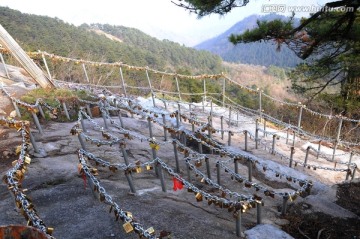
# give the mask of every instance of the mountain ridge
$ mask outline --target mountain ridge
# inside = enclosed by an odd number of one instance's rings
[[[183,46],[178,43],[167,40],[162,41],[148,35],[137,29],[120,26],[112,26],[108,24],[94,24],[92,25],[84,24],[77,26],[67,23],[57,18],[22,13],[7,7],[0,7],[0,21],[2,25],[9,33],[21,46],[26,51],[36,51],[41,50],[54,54],[69,57],[85,58],[92,61],[122,62],[128,64],[140,66],[147,66],[165,71],[177,71],[185,69],[193,74],[221,72],[222,68],[221,62],[221,58],[207,51],[199,51],[193,48]],[[106,34],[100,34],[93,31],[96,26]],[[117,31],[122,33],[121,37],[115,34],[111,34],[111,31]],[[116,41],[109,36],[111,35],[122,40],[123,42]]]
[[[269,42],[240,43],[235,46],[227,39],[232,34],[242,34],[245,30],[255,28],[257,20],[264,20],[266,21],[276,19],[288,20],[289,18],[281,15],[273,14],[269,14],[264,16],[256,15],[251,15],[238,22],[218,36],[207,40],[195,46],[196,49],[201,50],[206,50],[218,55],[225,61],[237,63],[269,66],[274,65],[280,67],[294,67],[302,61],[285,45],[283,45],[280,52],[277,52],[275,43]],[[295,19],[295,25],[300,20]]]

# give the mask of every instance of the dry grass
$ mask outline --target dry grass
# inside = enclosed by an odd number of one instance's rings
[[[250,87],[254,85],[261,89],[266,89],[272,97],[283,100],[287,99],[288,100],[297,101],[298,97],[293,94],[294,93],[289,92],[290,86],[291,88],[291,83],[288,79],[282,80],[266,73],[267,68],[264,66],[255,65],[239,64],[224,62],[224,65],[227,69],[227,75],[229,75],[231,79],[243,85]]]

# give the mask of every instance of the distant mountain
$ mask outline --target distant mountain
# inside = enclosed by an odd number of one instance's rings
[[[166,71],[191,70],[191,74],[206,73],[216,73],[221,72],[222,66],[222,61],[220,57],[207,51],[200,51],[193,48],[183,46],[178,43],[172,42],[168,40],[159,40],[144,33],[137,29],[119,26],[96,24],[89,25],[85,24],[78,27],[67,23],[57,18],[53,18],[29,14],[24,14],[18,11],[5,7],[0,7],[0,23],[17,41],[26,51],[36,51],[40,50],[66,57],[76,57],[94,61],[117,62],[121,62],[138,66],[148,66],[155,69]]]
[[[239,34],[244,32],[245,30],[255,28],[257,20],[272,20],[276,18],[286,20],[288,19],[284,16],[273,14],[262,16],[252,15],[243,19],[237,23],[232,27],[220,35],[218,36],[203,42],[195,46],[196,49],[207,50],[222,57],[224,61],[246,64],[262,65],[265,66],[274,65],[280,67],[293,67],[302,61],[285,45],[281,49],[281,51],[276,51],[276,46],[274,43],[266,42],[260,42],[244,44],[242,43],[235,46],[229,42],[228,37],[232,34]]]

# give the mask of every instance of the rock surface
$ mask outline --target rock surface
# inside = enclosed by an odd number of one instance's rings
[[[53,235],[57,238],[87,238],[92,239],[105,238],[139,238],[135,233],[124,233],[123,222],[115,220],[114,212],[109,213],[111,207],[100,200],[99,194],[94,192],[92,184],[78,173],[78,160],[77,151],[81,147],[77,135],[71,135],[70,131],[76,122],[64,123],[47,122],[42,120],[44,135],[39,134],[36,129],[32,128],[38,147],[44,151],[46,155],[36,155],[32,149],[32,160],[22,185],[29,190],[25,193],[31,198],[39,215],[46,225],[55,228]],[[158,232],[171,233],[171,238],[197,239],[206,238],[237,238],[235,231],[235,217],[227,209],[209,205],[207,201],[196,201],[194,193],[189,193],[186,189],[174,191],[172,177],[164,171],[164,175],[167,192],[163,192],[159,178],[157,178],[154,170],[143,170],[140,174],[132,173],[132,179],[137,193],[131,193],[127,179],[122,171],[111,172],[108,167],[97,166],[92,160],[91,165],[98,169],[100,183],[116,203],[125,211],[131,212],[133,216],[145,229],[152,227]],[[335,204],[337,187],[331,187],[339,175],[320,175],[325,173],[298,168],[290,172],[294,175],[313,180],[314,186],[311,195],[289,203],[290,208],[300,205],[305,206],[301,211],[310,214],[320,211],[330,217],[349,218],[354,221],[359,221],[359,216]],[[263,239],[271,233],[280,236],[268,238],[293,238],[278,229],[293,223],[292,219],[281,216],[282,198],[277,197],[273,198],[262,196],[266,205],[262,208],[262,225],[256,226],[256,208],[242,214],[242,236],[251,239]],[[16,160],[15,147],[20,144],[20,138],[17,132],[3,128],[1,133],[0,150],[0,174],[4,175],[11,166],[11,161]],[[0,185],[0,206],[4,212],[0,214],[0,225],[24,224],[27,222],[15,206],[13,198],[5,184]],[[147,141],[126,140],[126,147],[129,160],[133,163],[137,161],[146,162],[152,159],[152,152]],[[86,149],[96,155],[113,163],[124,163],[124,159],[118,145],[99,147],[86,141]],[[270,176],[255,167],[253,181],[262,183],[272,190],[285,191],[290,190],[294,185],[279,182],[279,178]],[[125,128],[141,135],[149,136],[148,122],[144,118],[135,116],[135,118],[123,117]],[[281,170],[286,163],[264,150],[256,150],[253,143],[249,143],[249,151]],[[248,188],[231,180],[229,176],[222,172],[221,184],[232,190],[246,194],[256,193],[253,188]],[[162,145],[156,155],[169,165],[175,167],[173,147],[171,143]],[[220,191],[200,182],[201,178],[192,173],[190,182],[202,189],[206,189],[220,196]],[[90,121],[84,121],[90,137],[103,139],[101,134]],[[212,178],[216,182],[216,160],[225,160],[218,155],[209,155],[211,162],[210,167]],[[155,138],[163,143],[163,128],[154,124],[152,130]],[[243,138],[234,135],[232,147],[236,149],[243,148]],[[181,177],[188,179],[187,168],[182,156],[180,160]],[[248,172],[247,164],[239,164],[239,173],[246,176]],[[126,139],[116,128],[110,126],[110,131],[118,137]],[[103,118],[95,118],[94,122],[103,126]],[[221,142],[220,135],[214,135],[221,143],[226,144],[226,139]],[[198,168],[205,173],[206,168],[204,164]],[[281,150],[287,147],[279,143],[277,147]],[[360,231],[355,231],[352,235],[360,237]],[[303,152],[299,152],[298,158],[303,158]],[[220,123],[214,119],[214,124]],[[112,119],[118,120],[117,116]],[[205,116],[202,120],[207,121]]]

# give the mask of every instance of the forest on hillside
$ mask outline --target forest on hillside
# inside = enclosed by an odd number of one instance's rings
[[[66,57],[76,57],[95,61],[110,62],[121,62],[132,65],[143,66],[148,66],[160,70],[169,70],[174,71],[186,69],[194,74],[199,73],[210,73],[221,72],[221,58],[206,51],[200,51],[166,40],[160,41],[136,29],[119,26],[115,26],[96,24],[90,25],[84,24],[78,27],[67,23],[57,18],[27,14],[5,7],[0,7],[0,20],[1,24],[16,40],[25,51],[37,51],[39,50]],[[98,29],[117,37],[122,41],[116,41],[109,38],[102,34],[95,33],[94,29]]]

